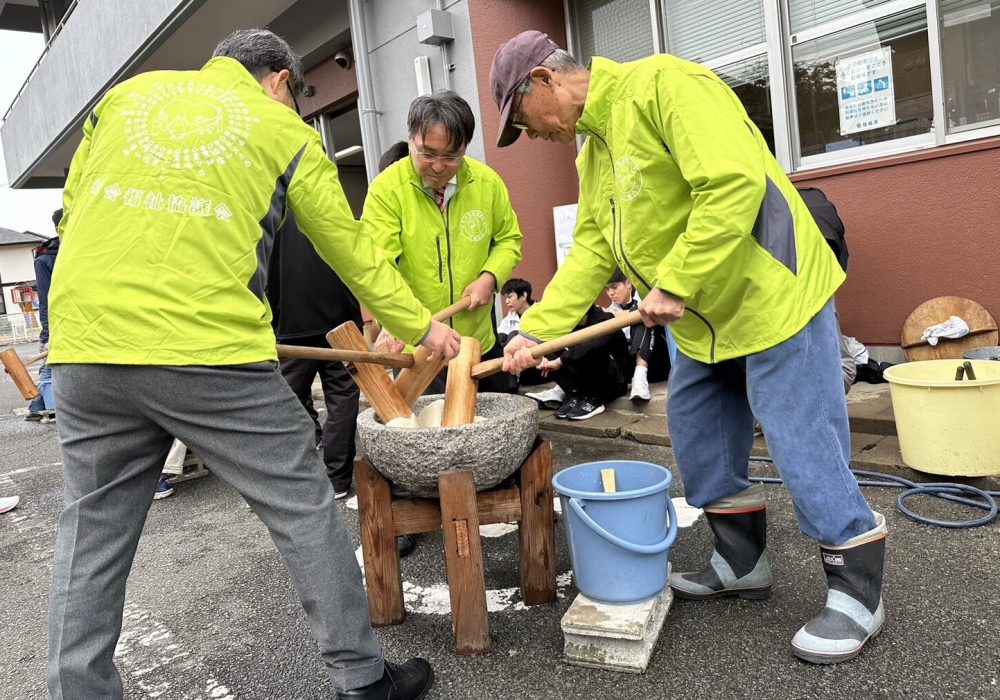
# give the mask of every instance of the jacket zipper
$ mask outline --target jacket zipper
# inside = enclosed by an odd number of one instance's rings
[[[454,278],[451,263],[451,255],[450,226],[448,213],[450,206],[450,200],[445,202],[445,208],[442,214],[444,221],[446,238],[447,252],[447,264],[449,280],[449,304],[454,302]],[[451,317],[448,321],[449,326],[454,328],[454,323]]]
[[[632,264],[625,253],[622,227],[619,223],[615,200],[613,196],[609,198],[613,222],[612,249],[617,244],[621,259],[630,271],[650,292],[653,288]],[[710,362],[715,363],[716,339],[716,332],[711,323],[700,313],[685,304],[685,310],[690,312],[704,323],[709,330],[711,339],[710,350]],[[587,130],[601,142],[608,154],[613,176],[616,181],[616,174],[613,157],[607,142],[595,131]]]
[[[436,239],[437,257],[438,261],[438,274],[439,282],[443,282],[442,259],[441,244],[441,240],[440,236],[437,236]]]

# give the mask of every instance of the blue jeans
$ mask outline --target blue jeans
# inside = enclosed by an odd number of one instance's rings
[[[839,357],[837,324],[831,300],[799,333],[766,351],[714,364],[701,363],[679,352],[669,381],[668,418],[671,440],[684,483],[687,502],[698,508],[749,487],[749,460],[753,439],[753,422],[755,415],[764,430],[771,456],[791,496],[802,533],[820,542],[836,546],[875,527],[874,517],[849,469],[850,455],[850,433]]]
[[[32,399],[29,405],[29,414],[38,414],[45,410],[51,411],[55,410],[55,406],[45,402],[45,392],[41,392],[41,384],[45,381],[51,381],[51,377],[52,371],[48,364],[44,364],[39,371],[39,381],[40,391],[39,395]],[[50,403],[54,404],[54,400]]]

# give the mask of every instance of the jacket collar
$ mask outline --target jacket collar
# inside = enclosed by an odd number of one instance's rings
[[[590,78],[586,100],[582,114],[576,125],[576,132],[582,134],[595,133],[603,137],[620,76],[623,72],[620,64],[602,57],[593,57],[588,67],[590,71]]]
[[[248,72],[244,66],[234,59],[220,56],[212,58],[202,66],[201,71],[214,73],[225,76],[229,79],[229,82],[236,82],[247,87],[256,88],[262,92],[264,92],[263,88],[257,80]]]

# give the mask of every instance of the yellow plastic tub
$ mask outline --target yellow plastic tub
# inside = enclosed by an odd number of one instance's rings
[[[962,359],[911,362],[890,367],[883,373],[889,384],[902,458],[906,465],[923,472],[953,476],[979,476],[1000,475],[1000,361],[970,360],[976,379],[955,381],[956,371],[963,363]]]

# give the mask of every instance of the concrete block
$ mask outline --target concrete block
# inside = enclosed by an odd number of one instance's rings
[[[672,603],[673,594],[668,585],[657,598],[643,603],[628,605],[612,605],[595,602],[580,593],[563,616],[561,623],[564,636],[564,662],[574,665],[630,673],[643,673],[646,669]]]
[[[553,412],[543,411],[539,420],[539,428],[543,430],[572,433],[594,437],[620,437],[624,427],[638,421],[643,417],[639,415],[628,415],[613,411],[609,411],[589,419],[580,421],[561,419],[556,419]]]
[[[645,444],[670,446],[671,442],[667,428],[665,415],[650,415],[623,427],[621,436]]]

